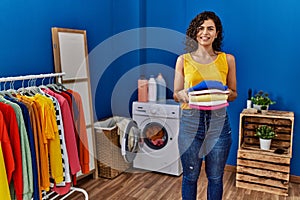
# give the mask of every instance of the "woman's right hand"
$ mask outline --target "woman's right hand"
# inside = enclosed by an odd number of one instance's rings
[[[177,92],[175,92],[175,100],[177,100],[179,102],[188,103],[189,101],[188,92],[187,94],[187,89],[182,89],[184,90],[181,90]]]

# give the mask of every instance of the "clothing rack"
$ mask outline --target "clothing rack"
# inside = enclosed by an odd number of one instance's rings
[[[58,77],[58,82],[61,83],[62,81],[61,82],[61,77],[65,75],[65,72],[60,72],[62,73],[50,73],[46,74],[30,75],[19,76],[11,77],[6,77],[0,78],[0,82],[2,82],[17,81],[24,80],[36,79],[45,78]]]
[[[45,74],[29,75],[10,77],[6,77],[0,78],[0,82],[8,82],[30,80],[36,79],[47,78],[57,77],[57,79],[58,83],[62,83],[62,76],[66,75],[65,74],[65,72],[60,72],[62,73],[51,73]],[[84,194],[86,200],[88,200],[88,194],[84,189],[75,187],[71,186],[73,187],[70,187],[70,191],[66,194],[62,196],[61,200],[65,199],[70,195],[75,192],[80,192]],[[49,193],[43,192],[43,196],[42,199],[46,199],[53,200],[57,198],[62,195],[57,194],[53,197],[50,198],[52,199],[49,199],[51,195],[53,195],[57,192],[52,191]]]

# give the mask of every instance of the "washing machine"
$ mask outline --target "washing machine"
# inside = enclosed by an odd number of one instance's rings
[[[133,167],[136,168],[178,176],[182,174],[182,169],[178,147],[178,138],[180,118],[180,105],[173,100],[168,100],[164,103],[140,102],[133,102],[132,111],[132,117],[140,130],[139,147],[134,159],[133,160]]]

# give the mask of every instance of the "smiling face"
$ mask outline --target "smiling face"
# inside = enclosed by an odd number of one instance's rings
[[[203,46],[206,47],[212,46],[213,41],[214,41],[218,34],[214,21],[211,19],[207,19],[209,20],[204,20],[203,24],[201,25],[197,28],[198,31],[197,36],[197,40],[198,44]]]
[[[185,42],[186,46],[186,48],[185,48],[187,52],[191,52],[196,51],[199,47],[210,48],[211,48],[211,44],[214,51],[221,51],[221,49],[223,38],[223,29],[222,24],[220,19],[214,12],[208,11],[204,11],[196,16],[190,23],[188,29],[187,27],[186,33],[187,37]]]

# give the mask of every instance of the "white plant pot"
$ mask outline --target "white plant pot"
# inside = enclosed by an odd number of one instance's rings
[[[253,104],[253,108],[254,108],[260,111],[262,106],[262,105]],[[267,111],[269,109],[269,105],[267,105],[266,108]]]
[[[262,115],[263,114],[267,114],[268,110],[261,110]]]
[[[260,148],[264,150],[270,150],[271,142],[273,140],[269,139],[264,139],[260,138]]]

